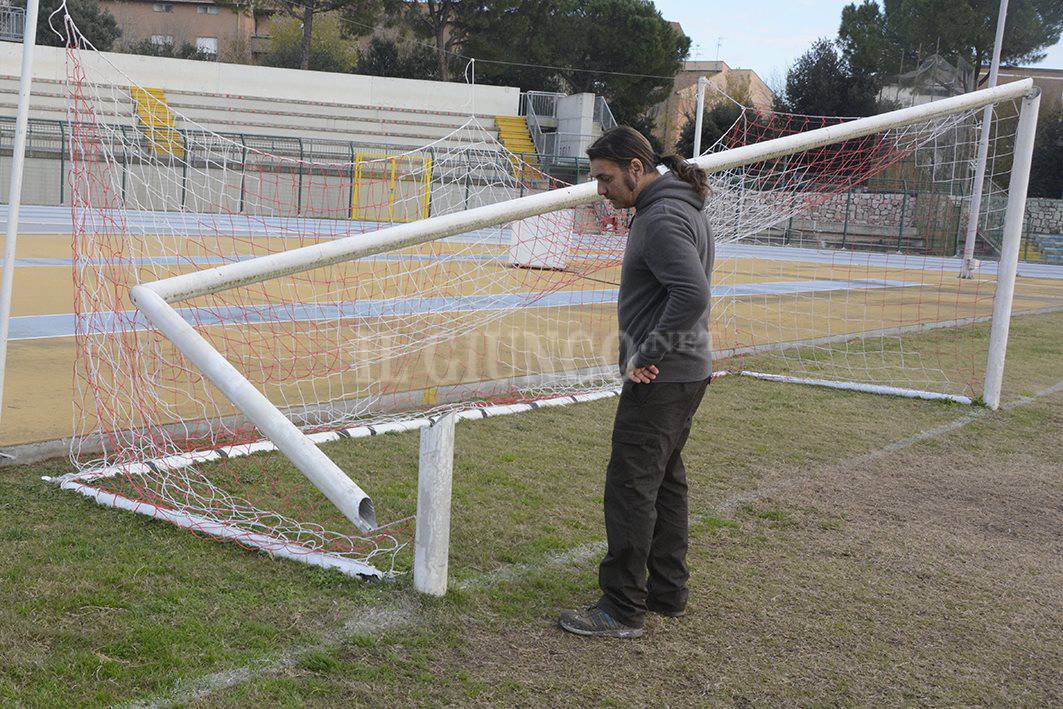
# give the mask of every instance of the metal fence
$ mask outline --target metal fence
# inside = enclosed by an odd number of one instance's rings
[[[106,174],[108,198],[116,203],[107,206],[135,207],[141,205],[157,210],[221,211],[242,214],[272,213],[308,216],[349,217],[357,212],[355,185],[373,171],[364,166],[408,153],[408,147],[340,140],[232,133],[222,134],[203,131],[178,131],[171,154],[165,154],[140,126],[113,124],[71,124],[55,120],[29,119],[23,181],[23,203],[53,206],[71,204],[71,166],[72,131],[91,132],[92,140],[79,139],[80,162],[99,173],[88,180]],[[429,149],[421,156],[431,160],[430,214],[475,206],[473,201],[510,199],[526,189],[514,181],[512,168],[501,147]],[[0,116],[0,195],[6,195],[13,149],[15,119]],[[91,166],[109,162],[104,173]],[[103,190],[95,189],[93,199],[102,199]],[[414,189],[421,177],[410,177]]]
[[[114,204],[99,205],[168,210],[342,218],[366,215],[373,207],[358,203],[355,185],[369,173],[358,174],[358,165],[379,155],[405,153],[403,147],[322,139],[243,134],[222,135],[206,132],[180,132],[182,157],[161,157],[139,127],[128,125],[95,126],[103,134],[99,155],[83,157],[89,163],[105,159],[111,162],[106,171]],[[752,238],[767,243],[802,244],[821,239],[825,248],[871,249],[953,256],[960,247],[965,197],[915,187],[906,181],[879,177],[830,198],[830,203],[794,217]],[[431,182],[418,182],[414,175],[394,195],[404,204],[393,217],[404,220],[464,209],[481,203],[511,199],[545,187],[514,180],[513,167],[500,149],[426,150],[432,161]],[[70,173],[71,130],[79,125],[31,118],[28,127],[23,195],[24,204],[69,205],[73,201]],[[520,156],[532,165],[536,160],[554,179],[574,184],[589,180],[589,162],[585,157],[548,155]],[[0,117],[0,199],[7,194],[15,119]],[[889,208],[897,214],[886,224],[868,224],[857,207],[870,194],[892,196]],[[991,258],[999,241],[999,219],[991,219],[982,231],[983,257]],[[1041,260],[1034,246],[1024,237],[1019,258]]]
[[[598,123],[603,132],[607,131],[617,126],[617,123],[606,100],[601,96],[596,96],[595,101],[593,121]]]
[[[525,114],[532,112],[543,118],[556,118],[558,101],[567,95],[563,93],[535,91],[528,91],[521,95],[521,112]]]
[[[22,42],[25,28],[25,9],[5,5],[0,7],[0,41]]]
[[[527,105],[525,114],[532,140],[538,154],[542,156],[551,156],[557,154],[557,136],[556,132],[548,132],[544,131],[534,102],[529,101]]]

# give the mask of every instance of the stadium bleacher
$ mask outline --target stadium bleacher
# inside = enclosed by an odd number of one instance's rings
[[[221,133],[344,140],[366,145],[386,146],[390,149],[414,149],[439,141],[440,147],[481,147],[474,144],[483,137],[483,130],[460,130],[472,114],[455,111],[423,110],[406,107],[373,106],[350,103],[301,100],[186,91],[165,88],[165,102],[176,115],[175,127],[179,130],[207,130]],[[38,78],[33,82],[30,119],[65,120],[67,107],[60,80]],[[14,116],[17,109],[18,76],[0,74],[0,115]],[[136,110],[130,86],[114,86],[112,94],[128,102],[131,123]],[[499,137],[494,115],[477,115],[478,121],[493,139]],[[159,76],[155,84],[164,84],[164,77]]]

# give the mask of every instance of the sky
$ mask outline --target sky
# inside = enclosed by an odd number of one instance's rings
[[[752,68],[771,87],[781,86],[787,69],[819,37],[836,37],[842,8],[853,0],[697,0],[653,0],[665,19],[679,22],[692,41],[691,58],[712,60],[719,58],[734,68]],[[1063,41],[1048,50],[1048,55],[1038,66],[1063,69]]]

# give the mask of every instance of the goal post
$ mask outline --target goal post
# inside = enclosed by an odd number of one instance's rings
[[[352,184],[351,219],[384,222],[409,222],[427,218],[430,212],[433,157],[419,153],[407,154],[396,154],[380,152],[357,151],[354,157],[354,172]]]
[[[1040,100],[1040,91],[1034,88],[1031,92],[1023,95],[1015,141],[1013,162],[1010,177],[995,295],[983,395],[984,404],[995,411],[999,406],[1005,359],[1013,302],[1020,244],[1025,214],[1027,193]]]
[[[375,526],[372,502],[313,442],[177,313],[172,304],[211,294],[306,271],[563,209],[580,207],[598,199],[595,184],[586,183],[391,227],[368,234],[343,238],[135,286],[130,295],[139,310],[285,454],[349,519],[365,531]],[[1000,266],[984,399],[992,409],[999,405],[999,394],[1025,198],[1039,97],[1027,80],[913,107],[699,157],[693,162],[711,173],[861,137],[963,111],[969,111],[1005,99],[1022,98],[1004,232],[1004,249]]]
[[[95,52],[76,35],[66,61],[69,116],[64,158],[35,150],[35,173],[67,165],[75,313],[43,323],[43,331],[70,336],[75,350],[73,472],[59,480],[64,489],[254,549],[363,576],[412,565],[415,587],[437,594],[445,588],[453,423],[614,396],[618,388],[616,303],[629,214],[611,208],[590,184],[512,170],[511,156],[476,115],[454,121],[449,134],[403,153],[329,137],[227,136],[173,111],[189,149],[181,155],[159,155],[135,128],[132,69],[121,56]],[[1016,254],[1036,100],[1029,80],[857,120],[742,109],[735,123],[694,162],[709,172],[711,192],[704,212],[717,242],[710,325],[717,370],[770,380],[997,406],[1010,312],[1034,312],[1054,296],[1051,267],[1016,281]],[[324,445],[396,431],[422,432],[421,483],[417,511],[408,485],[402,495],[373,476],[399,473],[360,469]],[[1004,254],[968,280],[957,279],[956,245],[967,219],[979,114],[995,105],[980,228]],[[388,109],[381,108],[377,133],[388,134]]]
[[[588,182],[382,229],[366,236],[362,234],[173,277],[142,286],[155,292],[168,304],[318,268],[437,240],[485,227],[499,225],[559,210],[585,206],[600,199],[595,183]],[[790,135],[733,149],[701,156],[691,161],[706,172],[712,173],[801,152],[960,112],[968,111],[1001,101],[1018,99],[1034,91],[1031,78],[1009,84]]]

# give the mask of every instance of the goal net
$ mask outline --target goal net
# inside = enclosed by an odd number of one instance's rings
[[[391,569],[410,540],[409,507],[379,499],[356,521],[271,450],[297,436],[268,434],[233,398],[259,396],[314,443],[419,427],[447,410],[476,416],[607,395],[618,387],[616,301],[628,219],[596,198],[593,184],[568,186],[549,176],[549,159],[534,167],[503,149],[492,121],[477,115],[434,144],[403,151],[305,137],[299,141],[215,133],[173,108],[172,134],[145,125],[135,98],[144,92],[73,31],[67,79],[76,299],[76,432],[71,456],[78,470],[59,482],[98,501],[155,516],[217,538],[367,576]],[[972,398],[981,394],[997,265],[968,280],[957,279],[982,103],[972,100],[945,111],[905,114],[868,132],[758,153],[760,143],[856,122],[747,110],[701,160],[711,171],[712,194],[704,211],[717,243],[711,326],[717,369]],[[980,234],[980,253],[991,259],[999,250],[1021,91],[997,91]],[[130,292],[139,284],[175,316],[166,330]],[[1037,308],[1036,282],[1015,295],[1017,308]],[[371,491],[372,470],[346,472]]]

